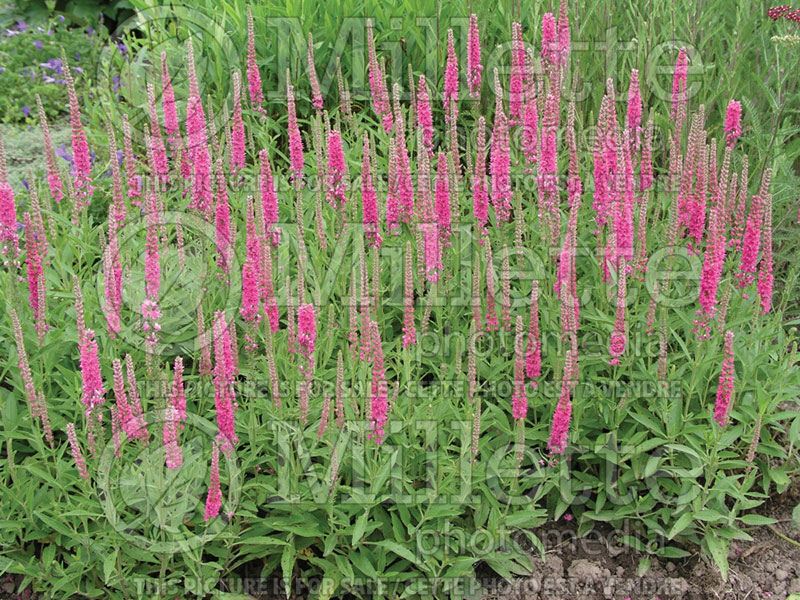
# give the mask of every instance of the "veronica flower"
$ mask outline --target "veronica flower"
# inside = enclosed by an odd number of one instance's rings
[[[206,501],[204,515],[204,521],[208,521],[218,516],[222,502],[222,498],[220,486],[219,459],[219,447],[217,443],[213,443],[211,461],[209,486]]]
[[[522,317],[518,315],[516,322],[516,331],[514,347],[514,382],[512,398],[512,412],[513,418],[517,421],[523,421],[526,417],[528,406],[528,401],[525,389],[525,358]]]
[[[423,136],[423,142],[429,154],[432,155],[433,151],[433,121],[428,91],[424,74],[419,76],[419,81],[417,89],[416,104],[417,125],[422,130]]]
[[[79,475],[84,479],[88,480],[89,476],[84,458],[78,442],[73,422],[66,425],[66,430],[70,447],[71,453],[75,462]]]
[[[72,147],[75,167],[73,183],[76,197],[80,203],[88,204],[93,193],[93,189],[91,173],[91,163],[86,135],[83,128],[78,100],[69,66],[64,60],[65,78],[67,82],[70,110],[70,119],[72,131]]]
[[[231,165],[235,173],[244,168],[245,164],[245,133],[242,118],[241,95],[241,80],[238,72],[233,73],[233,86],[234,90],[233,105],[233,111],[231,141]]]
[[[250,7],[248,4],[247,11],[248,45],[247,56],[247,69],[246,73],[248,81],[248,88],[251,105],[254,109],[261,113],[262,119],[266,119],[266,112],[263,106],[263,94],[261,80],[256,58],[254,34],[254,23]]]
[[[472,13],[470,17],[470,22],[468,36],[467,78],[470,97],[475,100],[479,100],[483,67],[481,64],[481,51],[478,26],[476,14]]]
[[[724,357],[719,378],[714,414],[715,421],[721,426],[725,426],[730,408],[731,399],[734,389],[735,374],[734,359],[734,351],[733,347],[734,335],[732,331],[725,332],[724,353]]]
[[[488,186],[486,178],[485,126],[485,118],[481,115],[478,120],[477,143],[476,141],[477,148],[475,162],[475,173],[472,179],[473,189],[473,207],[474,217],[477,223],[480,234],[479,244],[483,244],[483,237],[488,233],[486,227],[488,220]]]
[[[309,31],[307,49],[307,57],[309,80],[312,93],[312,105],[318,112],[322,111],[323,105],[323,100],[317,75],[315,65],[313,40],[312,33]]]
[[[388,401],[388,389],[386,380],[382,345],[379,328],[377,322],[370,319],[366,326],[371,342],[372,369],[371,378],[370,421],[371,431],[367,434],[367,438],[375,441],[377,445],[382,444],[385,434],[385,425],[388,419],[389,406]]]
[[[561,393],[554,413],[548,447],[553,454],[562,454],[566,449],[568,439],[572,408],[570,398],[573,385],[574,371],[575,365],[571,350],[567,350],[562,378]]]
[[[287,71],[288,128],[289,148],[291,177],[296,188],[302,187],[302,183],[304,166],[303,143],[297,121],[295,106],[294,88],[289,80],[289,72]]]
[[[263,215],[265,226],[265,233],[271,241],[273,247],[277,247],[280,240],[280,230],[276,225],[278,221],[278,213],[277,196],[275,190],[273,177],[267,149],[263,149],[259,151],[260,169],[260,178],[259,178]]]
[[[214,381],[216,415],[219,432],[218,439],[222,446],[223,452],[227,453],[238,440],[235,431],[234,417],[236,406],[234,399],[234,388],[233,384],[236,370],[234,362],[231,341],[230,330],[224,312],[216,311],[213,325],[215,352]]]
[[[416,344],[416,331],[414,321],[414,289],[412,263],[412,251],[411,242],[407,241],[405,250],[404,273],[404,311],[403,340],[402,344],[404,349],[413,344]]]
[[[343,211],[347,200],[346,193],[346,182],[347,170],[340,132],[333,128],[328,135],[327,145],[328,149],[328,159],[326,172],[327,176],[326,187],[326,198],[328,202],[334,209]]]
[[[526,69],[525,49],[522,37],[522,31],[520,23],[514,22],[512,25],[512,46],[511,69],[509,88],[509,117],[512,125],[522,120],[523,110]]]
[[[448,37],[447,58],[444,77],[444,90],[443,99],[446,118],[448,122],[457,120],[458,112],[458,84],[459,80],[458,63],[454,44],[453,31],[449,28]]]
[[[510,142],[508,130],[508,122],[502,108],[496,113],[492,136],[490,162],[491,181],[492,187],[491,202],[495,209],[498,221],[507,222],[510,218],[510,201],[512,194],[510,179]]]
[[[42,103],[38,93],[36,96],[39,119],[41,125],[45,148],[45,154],[47,165],[47,176],[50,193],[53,200],[57,203],[63,198],[62,183],[58,169],[55,162],[55,157],[48,124]]]
[[[437,174],[435,188],[435,204],[436,218],[439,228],[439,234],[442,242],[446,245],[450,244],[449,240],[451,233],[451,222],[450,201],[449,180],[447,160],[447,155],[440,151],[438,155]]]
[[[734,146],[741,133],[741,104],[739,101],[731,100],[728,105],[726,112],[726,117],[724,131],[726,134],[726,145],[731,147]]]
[[[362,199],[363,221],[366,236],[371,246],[380,248],[382,242],[379,227],[379,218],[376,195],[372,180],[370,164],[370,147],[368,134],[366,131],[364,135],[364,140],[362,164]]]
[[[104,387],[100,370],[97,344],[93,331],[87,328],[79,340],[80,366],[83,385],[82,402],[86,408],[87,419],[92,411],[105,401],[104,396],[106,391]]]

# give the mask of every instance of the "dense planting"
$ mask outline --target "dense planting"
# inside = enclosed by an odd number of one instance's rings
[[[10,352],[2,395],[5,430],[0,566],[55,597],[169,597],[229,592],[224,582],[234,575],[281,579],[283,588],[325,597],[349,591],[362,597],[462,597],[482,564],[504,579],[530,570],[529,554],[542,546],[533,529],[565,516],[585,534],[601,521],[619,530],[622,543],[663,558],[687,557],[699,547],[726,573],[728,544],[769,519],[753,512],[774,490],[788,487],[800,426],[795,348],[774,305],[772,168],[747,145],[747,100],[728,98],[710,108],[689,101],[689,54],[678,49],[669,101],[646,105],[638,68],[621,81],[591,81],[605,90],[588,123],[579,116],[569,82],[581,74],[573,60],[567,3],[536,26],[511,25],[507,75],[486,67],[480,19],[471,15],[464,44],[448,29],[441,90],[414,68],[406,81],[393,81],[366,19],[368,107],[353,99],[341,67],[336,74],[338,98],[322,95],[310,34],[303,79],[284,74],[285,108],[278,122],[265,97],[257,45],[259,30],[249,11],[242,73],[230,73],[230,99],[215,119],[197,64],[208,59],[190,40],[180,54],[152,54],[140,106],[109,106],[102,132],[87,129],[67,55],[61,55],[73,135],[67,170],[51,144],[44,108],[39,110],[48,170],[21,188],[10,186],[0,146],[0,238],[4,259],[2,285],[8,316],[1,332]],[[187,71],[188,90],[172,80],[181,67]]]

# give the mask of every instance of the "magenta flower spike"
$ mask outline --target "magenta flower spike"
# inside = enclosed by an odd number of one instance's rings
[[[725,335],[724,350],[724,356],[719,377],[717,393],[714,411],[714,420],[721,426],[726,426],[732,397],[734,389],[735,376],[734,357],[734,349],[733,347],[734,335],[732,331],[726,331]]]
[[[467,79],[470,97],[476,101],[480,100],[480,95],[483,67],[481,63],[481,50],[478,24],[476,14],[472,13],[470,17],[470,21],[468,37],[467,74]]]

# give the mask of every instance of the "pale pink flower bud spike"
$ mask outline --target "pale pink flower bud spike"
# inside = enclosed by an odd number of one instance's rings
[[[206,522],[218,516],[222,503],[222,496],[220,486],[219,459],[219,445],[214,441],[212,448],[209,485],[205,506],[204,519]]]
[[[719,425],[724,427],[727,423],[728,416],[734,388],[735,375],[734,358],[734,333],[731,331],[726,331],[725,335],[724,350],[724,357],[721,368],[714,411],[714,419]]]
[[[70,447],[71,453],[75,462],[76,467],[81,478],[88,480],[89,476],[84,458],[79,444],[77,438],[74,425],[73,423],[67,423],[66,430]]]
[[[257,63],[255,48],[254,22],[250,6],[247,6],[247,13],[248,40],[247,63],[247,70],[248,88],[251,107],[261,114],[261,119],[265,120],[267,115],[263,105],[264,100],[260,75]]]

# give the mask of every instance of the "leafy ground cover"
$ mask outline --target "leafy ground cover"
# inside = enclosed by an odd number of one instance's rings
[[[706,11],[678,13],[672,3],[617,13],[603,6],[477,10],[450,3],[425,21],[425,7],[406,7],[415,25],[396,23],[393,10],[347,5],[284,13],[270,5],[225,5],[214,20],[200,7],[171,10],[132,2],[140,11],[97,51],[91,87],[80,97],[70,56],[61,56],[72,138],[63,148],[38,110],[44,168],[22,181],[8,168],[24,138],[7,143],[0,170],[5,318],[0,332],[11,351],[4,365],[0,568],[12,586],[52,597],[239,597],[234,581],[271,585],[272,592],[317,597],[463,597],[514,580],[504,597],[560,580],[550,597],[573,597],[574,589],[625,578],[632,598],[659,595],[630,582],[648,572],[671,589],[660,596],[795,592],[797,572],[774,551],[760,559],[776,573],[773,587],[742,567],[774,543],[792,547],[799,426],[795,328],[796,235],[797,83],[791,76],[795,12],[726,11],[737,27],[705,29]],[[602,553],[553,550],[599,533],[614,543]],[[624,48],[631,58],[605,64],[590,58]],[[612,32],[648,40],[648,45],[609,42]],[[310,24],[342,21],[342,29],[319,34]]]

